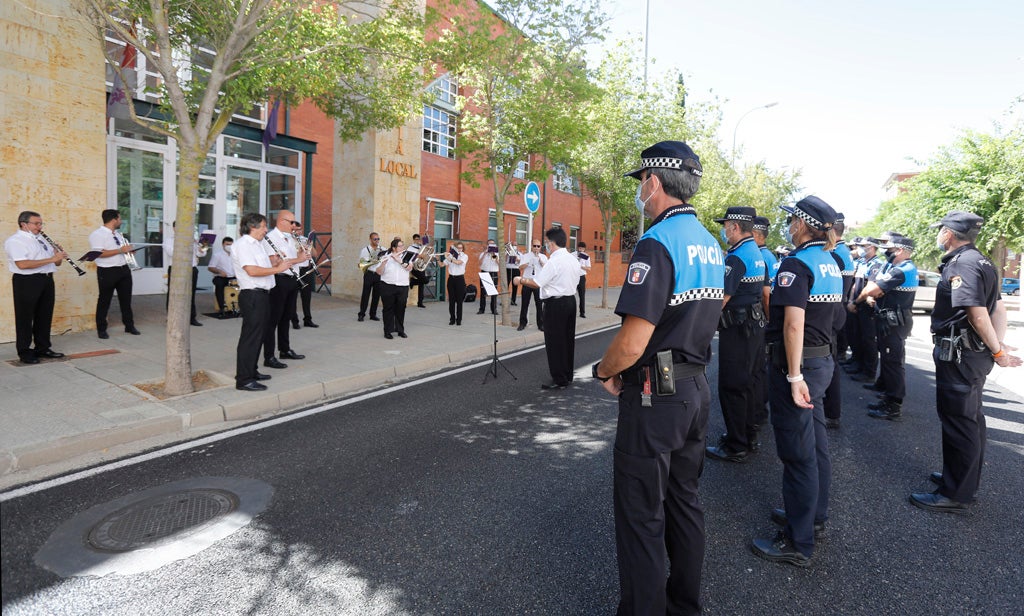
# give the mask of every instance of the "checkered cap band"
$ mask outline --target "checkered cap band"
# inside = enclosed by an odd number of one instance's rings
[[[741,283],[747,283],[764,282],[764,276],[753,276],[749,277],[741,277]]]
[[[914,246],[908,245],[907,243],[901,242],[898,238],[894,241],[890,241],[891,247],[904,249],[912,251],[914,250]]]
[[[730,213],[725,216],[725,220],[736,220],[752,222],[754,217],[750,215],[741,214],[737,213]]]
[[[901,292],[916,293],[919,287],[906,287],[900,286],[902,287],[897,287],[891,290],[897,292]]]
[[[769,230],[769,226],[767,225],[758,224],[754,224],[753,227],[754,230],[758,230],[766,232]]]
[[[824,295],[816,296],[813,295],[808,298],[808,301],[812,303],[829,303],[840,302],[842,299],[842,294],[828,294]]]
[[[794,207],[791,213],[815,229],[824,230],[831,228],[831,223],[825,223],[816,219],[812,216],[801,209],[796,207]]]
[[[687,302],[707,299],[716,300],[724,300],[724,288],[702,288],[700,289],[692,289],[683,293],[675,294],[671,297],[668,306],[674,306],[679,305]]]
[[[691,159],[683,159],[668,157],[657,157],[653,158],[641,158],[641,168],[666,168],[679,170],[686,169],[696,176],[703,176],[702,171],[694,166],[697,163]],[[690,164],[686,164],[688,160]]]

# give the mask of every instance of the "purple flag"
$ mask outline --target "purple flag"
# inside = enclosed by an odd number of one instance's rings
[[[134,95],[136,84],[137,51],[130,43],[126,43],[120,65],[125,77],[130,85],[130,90],[126,88],[119,72],[115,70],[112,87],[107,106],[107,118],[111,117],[130,120],[131,114],[128,106],[132,104],[132,99]],[[131,31],[134,36],[135,32],[133,25]]]
[[[268,148],[271,141],[277,136],[278,114],[280,107],[280,101],[278,98],[275,102],[268,117],[262,140],[264,147]]]

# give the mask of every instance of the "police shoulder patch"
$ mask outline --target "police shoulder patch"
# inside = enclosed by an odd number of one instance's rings
[[[651,268],[648,264],[640,262],[630,264],[627,275],[627,280],[629,284],[636,285],[642,285]]]
[[[796,279],[796,274],[789,272],[780,272],[778,276],[777,282],[779,286],[784,287],[790,287]]]
[[[728,277],[732,270],[732,266],[728,265],[726,265],[725,268],[725,276]]]
[[[952,289],[957,289],[961,287],[963,281],[960,276],[954,276],[950,278],[950,284]]]

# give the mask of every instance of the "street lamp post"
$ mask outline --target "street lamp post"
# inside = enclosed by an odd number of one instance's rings
[[[742,115],[735,125],[733,138],[732,151],[732,165],[735,166],[736,144],[737,133],[739,125],[746,116],[755,111],[762,109],[768,109],[778,105],[778,101],[763,105],[760,105],[749,110]]]

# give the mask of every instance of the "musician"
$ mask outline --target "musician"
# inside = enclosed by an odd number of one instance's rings
[[[264,238],[264,248],[272,264],[276,266],[281,261],[288,261],[293,265],[282,272],[275,273],[275,285],[270,291],[270,318],[265,329],[263,350],[264,358],[264,366],[277,369],[288,367],[275,356],[275,340],[280,350],[281,359],[302,360],[305,356],[297,353],[291,348],[289,334],[289,325],[295,309],[299,285],[298,279],[299,269],[297,265],[307,261],[310,256],[308,252],[299,252],[296,241],[291,233],[295,219],[294,212],[283,209],[278,212],[274,229],[268,232]]]
[[[462,326],[463,306],[466,294],[465,272],[469,257],[465,252],[463,243],[459,242],[450,248],[446,257],[439,261],[439,267],[447,267],[447,279],[446,288],[448,297],[450,320],[449,325]]]
[[[520,273],[519,266],[520,259],[524,256],[519,250],[516,242],[512,240],[508,243],[511,250],[507,250],[505,262],[506,282],[511,289],[511,297],[510,306],[517,306],[516,302],[518,287],[517,285],[512,284],[512,280]]]
[[[54,272],[68,256],[63,250],[57,250],[40,236],[43,224],[40,214],[32,211],[21,211],[18,217],[19,231],[7,239],[4,244],[9,269],[12,273],[12,284],[16,332],[16,349],[21,362],[27,364],[39,364],[39,358],[59,358],[65,356],[51,349],[50,332],[55,301]]]
[[[481,281],[485,275],[490,277],[493,284],[497,287],[498,281],[499,258],[497,246],[494,239],[489,239],[486,247],[478,256],[480,263]],[[483,314],[485,309],[487,297],[482,281],[479,287],[479,309],[477,314]],[[490,301],[490,308],[491,314],[497,314],[496,305],[497,296],[491,296]]]
[[[193,326],[202,326],[203,324],[198,321],[195,296],[198,277],[198,263],[199,259],[205,257],[209,248],[205,243],[194,241],[194,247],[192,261],[191,302],[191,317],[190,324]],[[173,257],[174,247],[174,234],[176,227],[176,220],[172,224],[172,232],[165,235],[163,242],[164,259],[168,266],[167,273],[169,283],[172,272],[171,265]],[[165,297],[165,308],[169,299],[169,291],[166,299]]]
[[[128,263],[126,255],[132,249],[119,231],[122,221],[117,209],[104,209],[101,214],[103,225],[89,235],[89,244],[92,250],[100,253],[95,262],[97,269],[98,295],[95,318],[98,338],[109,339],[107,316],[113,295],[116,290],[125,332],[134,335],[140,335],[139,331],[135,328],[131,303],[133,286],[132,271]]]
[[[389,251],[376,269],[381,278],[380,287],[380,294],[383,305],[383,319],[384,337],[389,340],[393,338],[392,332],[396,332],[399,337],[407,338],[404,326],[404,319],[410,284],[410,274],[413,268],[412,261],[403,262],[402,254],[405,250],[405,246],[401,239],[395,239],[391,242]]]
[[[277,264],[272,264],[262,241],[267,233],[267,218],[261,214],[250,211],[242,216],[239,227],[242,234],[236,247],[230,251],[232,264],[240,289],[238,300],[242,315],[242,324],[237,348],[236,371],[236,389],[247,391],[260,391],[268,388],[258,381],[268,380],[272,377],[258,372],[257,363],[270,317],[270,302],[269,291],[275,287],[277,274],[285,272],[294,264],[300,263],[303,259],[279,260]]]
[[[581,271],[577,260],[566,250],[567,236],[562,228],[551,228],[545,234],[551,255],[546,265],[534,278],[518,277],[516,283],[538,289],[543,300],[547,323],[544,334],[549,370],[553,381],[541,385],[542,389],[563,389],[573,380],[576,302],[575,293]]]
[[[535,320],[539,330],[544,331],[543,304],[540,298],[539,290],[525,285],[522,289],[522,304],[520,309],[519,324],[517,331],[522,331],[526,328],[528,321],[528,315],[531,299],[535,300]],[[541,242],[539,238],[532,241],[532,251],[524,255],[520,262],[519,267],[522,275],[534,279],[548,261],[548,257],[541,252]]]
[[[363,321],[366,315],[368,302],[370,309],[370,320],[379,321],[377,314],[378,303],[380,299],[379,287],[380,277],[375,267],[366,267],[363,273],[363,285],[358,316],[358,321]],[[381,251],[379,233],[371,232],[369,236],[370,243],[361,250],[358,263],[363,264],[376,262]]]
[[[303,325],[308,328],[316,328],[320,327],[311,319],[311,299],[316,283],[316,273],[314,269],[315,261],[311,254],[309,260],[300,265],[299,276],[301,281],[298,296],[301,300],[303,312]],[[304,239],[308,242],[308,238],[302,238],[301,233],[301,222],[293,222],[292,234],[296,241],[298,247],[302,247]],[[300,329],[297,310],[292,310],[291,321],[294,329]],[[311,244],[307,243],[306,248],[312,249]]]
[[[585,311],[585,298],[587,281],[586,276],[592,267],[592,261],[586,251],[586,243],[581,241],[577,246],[577,250],[573,254],[577,259],[582,272],[577,287],[577,293],[579,297],[579,314],[580,318],[586,318]]]
[[[234,239],[230,237],[223,237],[222,242],[222,251],[214,253],[209,264],[208,269],[214,276],[212,280],[215,288],[215,296],[218,307],[218,316],[223,317],[226,311],[224,290],[235,277],[233,260],[231,254]]]
[[[424,298],[424,288],[428,280],[426,272],[414,268],[411,272],[412,278],[410,284],[418,289],[417,300],[417,307],[422,308],[426,307],[423,302]],[[409,252],[413,252],[419,254],[422,250],[425,244],[425,240],[421,242],[421,236],[418,234],[414,234],[412,244],[409,248]]]

